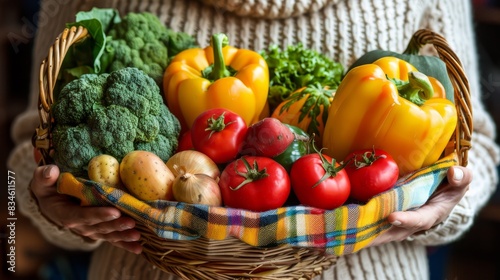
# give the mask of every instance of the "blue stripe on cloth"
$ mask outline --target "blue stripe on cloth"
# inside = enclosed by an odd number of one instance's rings
[[[441,162],[421,171],[413,173],[398,181],[395,188],[374,198],[365,205],[351,204],[327,211],[317,209],[300,205],[271,210],[259,213],[238,209],[164,201],[154,201],[142,202],[119,190],[81,179],[82,186],[81,197],[94,205],[113,205],[125,213],[154,230],[159,237],[176,240],[190,240],[203,236],[208,238],[217,231],[218,236],[232,236],[242,239],[243,232],[256,235],[244,239],[258,242],[253,246],[266,246],[282,244],[307,247],[323,247],[329,253],[347,254],[359,249],[356,245],[360,242],[370,240],[389,227],[385,215],[390,212],[407,210],[419,207],[425,203],[446,176],[447,169],[457,162],[453,160]],[[277,233],[278,225],[284,229],[285,238],[279,239],[284,233]],[[323,224],[322,228],[318,228],[315,224]]]

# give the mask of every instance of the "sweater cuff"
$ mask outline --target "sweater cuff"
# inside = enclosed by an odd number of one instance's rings
[[[74,233],[69,230],[60,227],[45,218],[45,217],[40,211],[36,200],[32,198],[29,189],[29,183],[33,175],[34,170],[37,166],[32,155],[33,148],[30,141],[24,141],[19,144],[11,153],[8,159],[7,164],[9,170],[15,172],[16,184],[16,198],[21,214],[30,219],[32,223],[41,233],[47,241],[57,246],[67,250],[76,250],[89,251],[98,247],[103,241],[89,241],[83,237]]]

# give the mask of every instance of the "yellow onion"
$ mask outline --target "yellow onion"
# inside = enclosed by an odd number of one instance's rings
[[[206,155],[198,151],[192,150],[185,150],[175,154],[167,160],[166,165],[173,173],[177,178],[180,174],[178,170],[183,170],[183,173],[200,174],[204,174],[212,178],[218,182],[220,173],[219,169],[215,162]]]
[[[221,193],[217,181],[213,178],[205,174],[196,174],[185,172],[185,169],[175,166],[176,170],[179,174],[175,179],[173,183],[173,194],[176,201],[194,204],[202,204],[212,206],[221,206],[222,202]]]

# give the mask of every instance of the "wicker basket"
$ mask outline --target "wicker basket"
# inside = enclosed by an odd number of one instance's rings
[[[324,250],[316,248],[298,248],[287,245],[282,245],[271,248],[260,248],[251,246],[235,238],[230,238],[223,240],[210,240],[203,238],[186,241],[171,240],[158,237],[146,224],[137,223],[137,228],[141,233],[141,239],[144,248],[143,255],[148,261],[158,268],[186,279],[311,279],[336,263],[337,256],[325,255]],[[467,166],[468,152],[471,146],[472,121],[471,102],[467,78],[456,55],[452,51],[443,37],[427,30],[420,30],[414,34],[409,46],[420,48],[427,44],[433,45],[441,58],[445,63],[455,91],[455,102],[457,109],[459,122],[455,132],[451,138],[445,154],[455,151],[458,155],[459,165]],[[40,150],[43,157],[41,164],[47,164],[53,162],[50,156],[51,148],[51,115],[50,108],[53,102],[53,95],[59,71],[66,52],[72,44],[88,36],[87,30],[82,27],[73,27],[63,31],[50,49],[48,56],[42,63],[40,69],[39,84],[40,88],[39,107],[40,124],[33,138],[33,145]]]

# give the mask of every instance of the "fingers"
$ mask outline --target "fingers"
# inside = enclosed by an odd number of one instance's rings
[[[408,235],[408,231],[406,229],[393,226],[389,228],[389,229],[378,236],[371,242],[369,246],[375,246],[386,243],[396,241],[402,241],[406,239]]]
[[[104,240],[118,247],[122,248],[135,254],[140,254],[142,251],[142,246],[138,241],[141,235],[135,228],[135,221],[129,217],[121,217],[121,212],[117,209],[113,207],[83,207],[71,200],[67,196],[58,194],[55,185],[61,172],[56,165],[47,165],[36,168],[30,185],[33,192],[38,199],[41,212],[51,221],[80,235],[95,240]]]
[[[472,178],[472,174],[470,170],[464,167],[458,166],[454,166],[449,169],[447,174],[448,182],[440,186],[426,204],[414,211],[396,212],[391,214],[388,218],[390,223],[396,226],[410,228],[421,229],[426,230],[445,219],[456,205],[462,198],[467,190]]]
[[[429,229],[438,223],[441,215],[434,208],[425,206],[415,211],[395,212],[389,215],[388,220],[392,225],[399,228],[403,228],[407,230],[409,234],[416,233],[414,232],[424,231]]]
[[[121,242],[118,242],[110,243],[115,246],[126,250],[132,253],[136,254],[140,254],[142,251],[142,245],[138,242],[129,242],[119,241]]]
[[[56,190],[51,186],[54,186],[58,178],[60,173],[59,168],[55,165],[48,165],[42,166],[36,168],[34,172],[31,184],[31,188],[33,192],[37,197],[46,195],[50,193],[54,193]]]
[[[82,207],[76,204],[74,205],[66,205],[65,213],[60,213],[59,220],[62,226],[66,228],[73,229],[78,227],[91,226],[98,224],[115,220],[121,217],[121,212],[117,209],[113,207]]]
[[[77,232],[81,235],[89,237],[94,236],[108,234],[114,232],[119,232],[124,231],[135,228],[135,221],[128,217],[120,217],[120,218],[109,221],[102,222],[94,224],[85,224],[72,227],[70,229]]]
[[[140,238],[140,232],[135,229],[135,221],[129,217],[116,217],[108,214],[113,212],[111,211],[106,215],[102,215],[102,207],[93,207],[96,209],[84,209],[85,211],[79,210],[82,212],[87,212],[82,216],[87,218],[73,219],[69,219],[71,222],[65,225],[69,229],[75,233],[89,238],[93,240],[103,240],[109,242],[114,245],[129,251],[135,254],[140,254],[142,250],[142,246],[137,242]],[[101,212],[101,216],[93,216],[96,211]],[[117,210],[116,208],[106,207],[110,210]]]
[[[113,232],[105,234],[95,234],[88,236],[86,236],[94,240],[104,240],[112,243],[123,242],[134,242],[139,240],[141,235],[140,235],[139,231],[138,231],[134,229],[130,229],[132,230],[128,230],[117,232]]]
[[[468,187],[468,186],[471,182],[473,177],[472,172],[468,169],[464,167],[460,166],[454,166],[448,170],[447,176],[449,184],[452,186],[459,186]]]
[[[406,239],[412,235],[424,232],[434,227],[446,219],[454,208],[464,196],[472,179],[472,172],[467,168],[460,166],[454,166],[448,170],[447,177],[447,181],[439,186],[438,188],[425,204],[416,210],[412,210],[396,212],[390,214],[387,219],[392,226],[386,231],[378,236],[375,240],[371,242],[370,246],[373,246],[394,241],[401,241]]]

